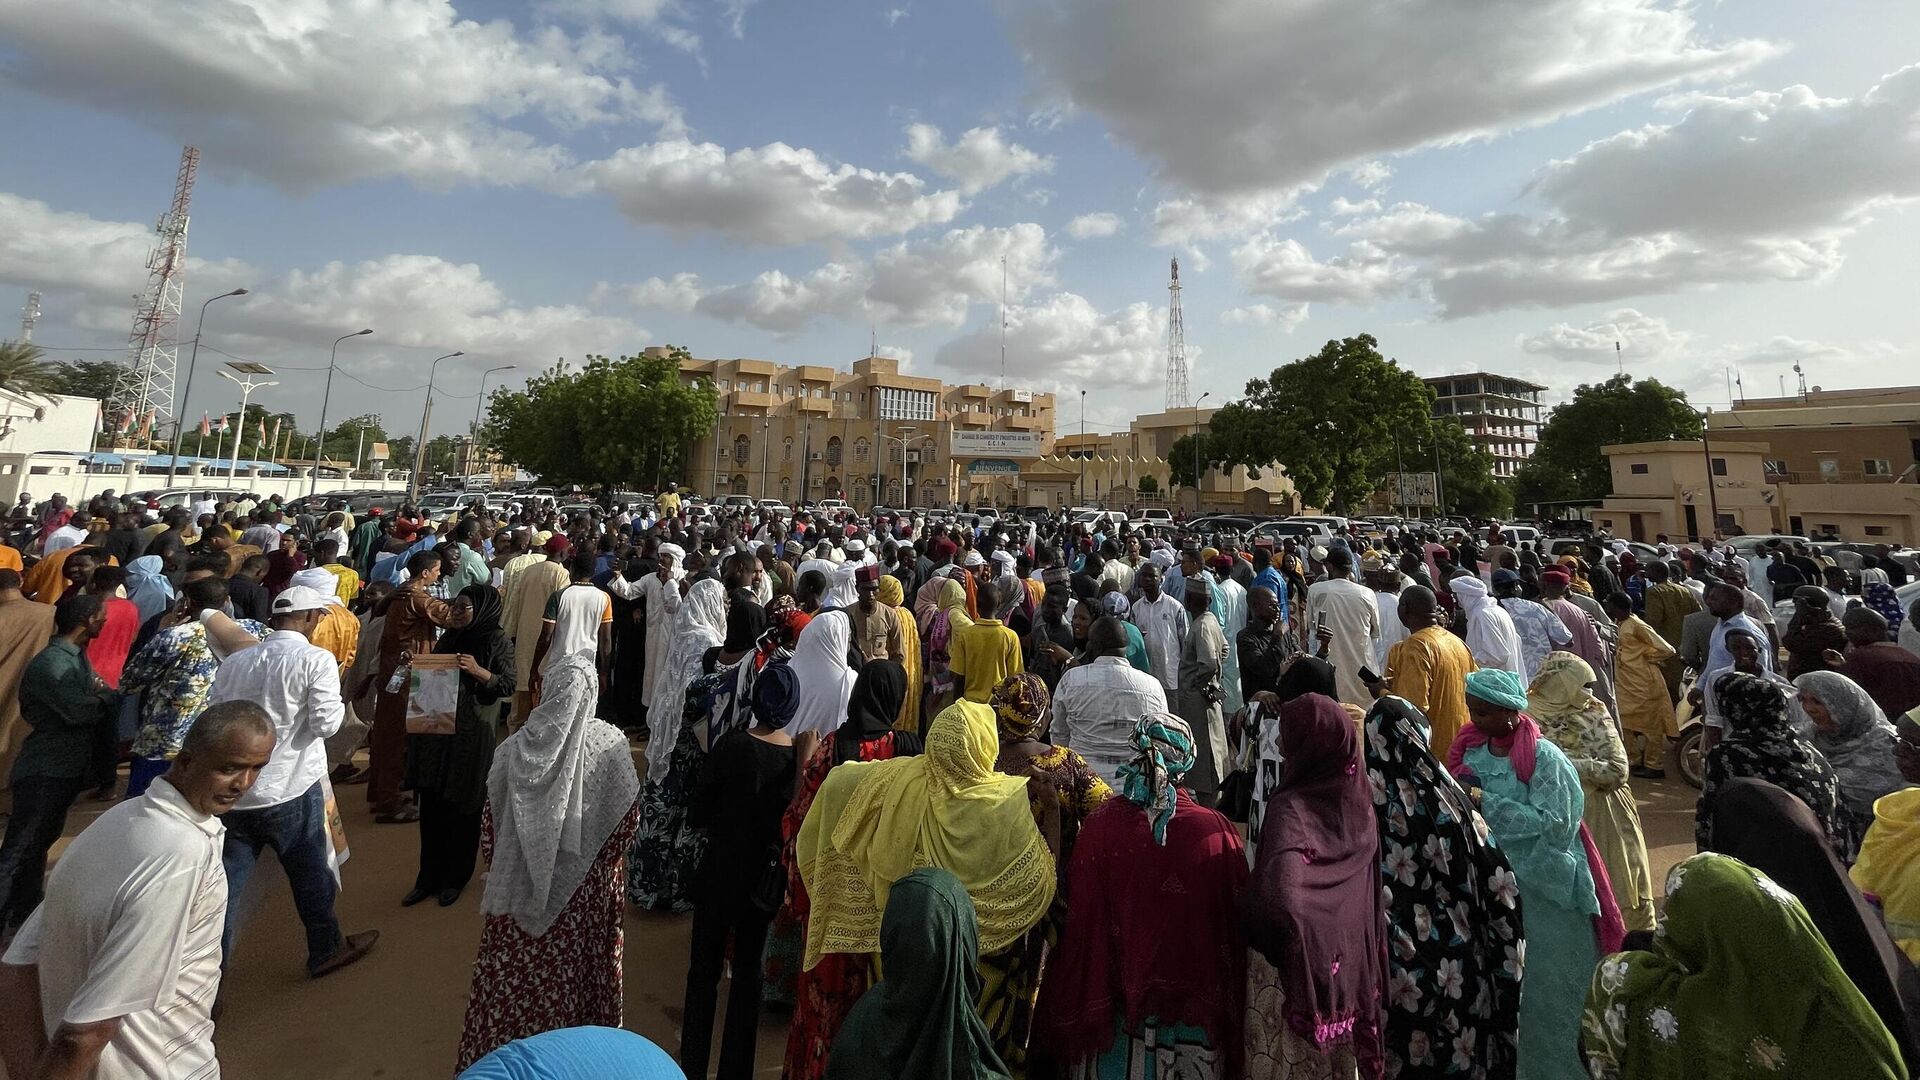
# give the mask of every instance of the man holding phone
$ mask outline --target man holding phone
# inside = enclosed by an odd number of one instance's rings
[[[1376,643],[1382,633],[1374,591],[1352,579],[1353,555],[1344,545],[1328,548],[1324,562],[1329,576],[1311,585],[1307,597],[1308,617],[1313,627],[1315,652],[1325,649],[1325,656],[1334,667],[1340,700],[1363,709],[1369,706],[1373,697],[1359,678],[1359,670],[1373,661]]]

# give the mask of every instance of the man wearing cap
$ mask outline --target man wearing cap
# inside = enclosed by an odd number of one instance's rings
[[[1234,565],[1240,561],[1227,552],[1230,548],[1210,559],[1208,568],[1214,580],[1213,591],[1217,593],[1223,610],[1222,629],[1226,642],[1236,641],[1248,618],[1247,592],[1233,576]],[[1222,674],[1224,695],[1223,708],[1228,715],[1242,708],[1237,651],[1231,648],[1226,651]]]
[[[227,818],[222,862],[230,889],[222,956],[232,958],[239,898],[262,848],[273,848],[290,881],[295,905],[307,932],[307,970],[312,977],[320,977],[356,961],[375,945],[377,930],[343,937],[333,908],[337,889],[326,811],[327,794],[325,738],[340,729],[345,713],[335,658],[308,640],[331,604],[328,595],[295,584],[282,591],[273,601],[272,632],[258,645],[230,656],[215,676],[210,702],[248,701],[264,708],[276,732],[272,755],[252,788],[237,800]]]
[[[655,551],[656,570],[640,580],[638,597],[644,606],[647,632],[641,694],[641,703],[650,703],[653,699],[657,674],[665,667],[672,644],[672,622],[682,600],[684,572],[681,565],[685,557],[684,549],[677,544],[661,543]]]
[[[1381,635],[1378,605],[1372,590],[1352,579],[1353,553],[1345,546],[1315,549],[1329,576],[1312,584],[1307,594],[1307,618],[1312,631],[1315,650],[1322,639],[1328,643],[1326,657],[1335,669],[1336,685],[1342,702],[1366,709],[1374,698],[1359,676],[1360,669],[1371,665],[1375,656],[1375,643]]]
[[[1572,635],[1560,617],[1541,604],[1524,598],[1521,594],[1521,576],[1515,571],[1503,568],[1492,573],[1493,592],[1500,606],[1511,618],[1520,643],[1521,679],[1530,685],[1541,664],[1554,649],[1567,647],[1572,641]]]
[[[328,602],[316,627],[309,635],[312,644],[325,650],[334,657],[342,679],[351,666],[357,651],[360,628],[360,622],[343,604],[335,591],[338,579],[324,568],[316,567],[295,573],[290,580],[290,586],[310,588],[327,598]]]
[[[1173,711],[1189,724],[1196,741],[1196,762],[1187,779],[1197,801],[1209,807],[1217,800],[1220,784],[1229,763],[1224,722],[1222,672],[1227,651],[1226,638],[1218,619],[1211,610],[1212,592],[1202,572],[1188,579],[1184,586],[1184,607],[1188,622],[1180,653],[1177,685],[1168,696]]]
[[[878,564],[860,565],[855,571],[855,585],[858,598],[850,613],[854,647],[864,662],[883,659],[903,661],[905,646],[897,612],[893,607],[879,603],[877,598],[882,569]]]

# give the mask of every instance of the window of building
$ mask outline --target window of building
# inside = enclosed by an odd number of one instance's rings
[[[1770,475],[1786,475],[1789,471],[1786,461],[1782,459],[1765,459],[1763,463],[1764,472]]]
[[[783,461],[787,462],[791,462],[793,457],[794,441],[791,437],[787,437],[784,441],[783,448]]]
[[[1832,481],[1838,479],[1839,471],[1839,463],[1837,459],[1819,459],[1818,464],[1819,473],[1823,481]]]
[[[1864,533],[1869,536],[1888,536],[1892,533],[1890,527],[1882,525],[1869,525],[1864,527]]]
[[[1649,473],[1649,463],[1631,463],[1629,467],[1631,475],[1644,475]]]
[[[736,437],[733,446],[733,458],[738,463],[744,463],[749,460],[751,454],[750,439],[744,434]]]
[[[731,485],[731,494],[740,495],[744,495],[748,494],[748,480],[744,474],[737,474],[732,478]]]
[[[855,462],[863,464],[869,461],[870,455],[870,446],[865,437],[855,440],[853,451]]]
[[[889,461],[893,464],[897,465],[903,463],[904,459],[904,450],[902,444],[898,443],[888,443],[888,449]]]
[[[934,464],[937,456],[935,440],[929,438],[922,441],[920,453],[920,463],[925,464]]]
[[[842,462],[842,444],[840,438],[836,436],[829,439],[825,453],[825,460],[828,465],[838,467]]]
[[[792,478],[784,476],[780,478],[780,486],[781,498],[783,502],[789,499],[791,495],[791,490]]]
[[[1711,458],[1711,467],[1713,475],[1720,476],[1726,476],[1728,473],[1726,459],[1722,458]]]
[[[1888,459],[1863,459],[1863,472],[1870,476],[1883,476],[1891,474],[1890,463]]]
[[[731,389],[731,380],[720,380],[719,387],[722,391],[727,391]]]
[[[879,418],[883,420],[931,420],[935,418],[936,396],[932,391],[912,390],[889,387],[881,387],[877,389]]]

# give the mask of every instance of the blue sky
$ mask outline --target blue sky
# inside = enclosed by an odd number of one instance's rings
[[[37,340],[62,357],[121,357],[150,224],[166,203],[181,142],[201,146],[186,305],[240,285],[254,294],[213,307],[206,344],[284,369],[262,400],[315,423],[330,340],[368,324],[377,334],[345,344],[330,416],[379,411],[400,431],[417,425],[427,361],[446,351],[435,431],[464,426],[482,369],[511,363],[521,378],[557,358],[683,343],[697,354],[846,366],[876,340],[918,374],[996,382],[1000,257],[1009,262],[1010,381],[1087,395],[1091,425],[1109,429],[1162,406],[1167,259],[1181,257],[1193,388],[1229,400],[1250,376],[1362,330],[1423,375],[1483,367],[1535,378],[1560,393],[1613,372],[1616,339],[1631,370],[1685,385],[1702,404],[1725,402],[1728,370],[1767,394],[1795,361],[1827,387],[1910,382],[1919,330],[1912,298],[1920,142],[1920,9],[1899,2],[1686,4],[1649,0],[1233,0],[1185,6],[1137,0],[798,4],[759,0],[553,0],[532,4],[390,0],[98,0],[55,6],[0,0],[0,72],[11,102],[0,128],[0,312],[46,293]],[[233,407],[202,373],[186,413]]]

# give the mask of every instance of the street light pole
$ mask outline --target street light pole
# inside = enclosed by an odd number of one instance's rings
[[[1195,493],[1195,514],[1200,512],[1203,493],[1203,475],[1204,457],[1203,452],[1205,431],[1198,423],[1200,407],[1206,398],[1210,396],[1210,392],[1204,392],[1195,403],[1196,436],[1195,459],[1196,472]]]
[[[179,399],[175,419],[176,432],[169,463],[166,486],[171,487],[175,481],[178,459],[182,447],[185,411],[187,407],[207,307],[215,300],[248,294],[247,288],[239,288],[213,297],[204,302],[198,319],[183,393]]]
[[[244,430],[244,421],[251,394],[257,389],[279,385],[278,381],[262,381],[250,378],[243,380],[223,370],[219,374],[240,386],[242,395],[239,423],[236,429],[236,438],[229,475],[230,482],[237,482],[238,461]],[[260,365],[249,365],[257,370],[247,372],[250,376],[254,374],[271,374],[272,372]]]
[[[309,501],[316,495],[320,455],[324,448],[325,427],[330,396],[331,382],[334,374],[338,345],[351,337],[370,335],[373,331],[370,327],[337,338],[332,345],[320,416],[318,441],[316,445],[321,449],[316,452],[314,465],[310,477]]]
[[[478,433],[482,411],[485,405],[485,386],[488,376],[498,372],[515,370],[515,365],[505,365],[485,370],[482,376],[471,437],[472,443],[470,466],[476,464],[480,456],[480,445]]]
[[[1086,500],[1086,457],[1088,449],[1084,441],[1086,430],[1086,389],[1081,389],[1079,393],[1081,409],[1080,434],[1082,442],[1079,448],[1080,466],[1078,501],[1084,504]]]
[[[417,500],[420,492],[421,480],[425,466],[427,433],[433,400],[433,387],[437,372],[437,364],[443,360],[464,355],[462,350],[436,358],[430,367],[430,377],[427,389],[427,396],[415,449],[415,461],[409,483],[409,501]]]

